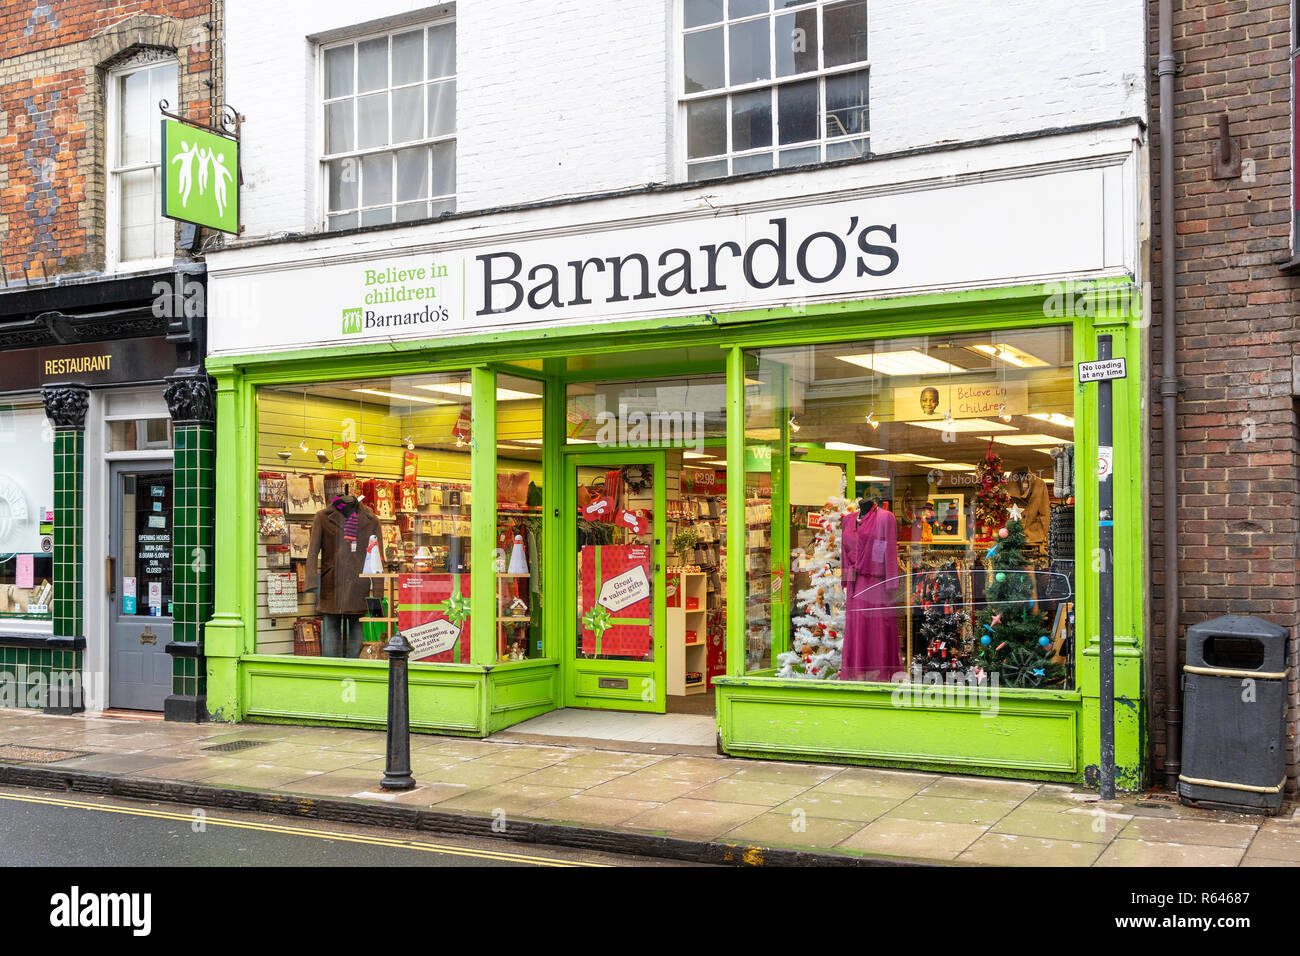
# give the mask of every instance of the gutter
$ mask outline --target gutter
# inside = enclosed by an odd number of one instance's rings
[[[1162,494],[1164,531],[1164,629],[1166,702],[1164,715],[1166,750],[1163,769],[1166,789],[1176,792],[1181,764],[1182,709],[1179,664],[1178,498],[1176,404],[1179,389],[1175,358],[1176,318],[1176,266],[1173,172],[1174,78],[1177,68],[1172,45],[1172,0],[1158,0],[1158,56],[1157,71],[1160,101],[1159,162],[1159,192],[1161,239],[1161,373],[1159,388],[1162,407]]]

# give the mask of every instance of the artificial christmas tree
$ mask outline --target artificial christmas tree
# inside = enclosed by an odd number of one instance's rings
[[[1033,579],[1023,552],[1027,541],[1019,516],[1013,508],[1004,536],[998,537],[988,556],[990,578],[985,586],[986,606],[979,614],[978,661],[987,674],[997,673],[1002,686],[1042,688],[1059,684],[1064,676],[1064,668],[1051,662],[1050,641],[1046,614],[1034,610]]]
[[[835,678],[841,667],[846,601],[841,581],[841,521],[851,503],[837,497],[821,509],[821,527],[814,539],[814,549],[808,560],[811,570],[809,587],[796,592],[796,600],[803,613],[791,617],[795,627],[791,650],[777,655],[777,677],[829,679]]]
[[[972,663],[962,635],[968,616],[963,610],[963,596],[955,562],[941,567],[918,575],[913,604],[924,609],[920,629],[923,651],[912,660],[924,673],[938,672],[965,671]]]
[[[985,456],[977,468],[978,487],[975,493],[976,540],[990,541],[998,530],[1006,524],[1009,495],[1006,489],[1006,476],[1001,467],[1001,459],[990,442]]]

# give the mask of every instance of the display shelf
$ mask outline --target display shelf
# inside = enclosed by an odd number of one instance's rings
[[[510,613],[511,605],[517,600],[528,603],[530,574],[498,572],[495,577],[496,598],[497,660],[501,662],[526,659],[528,655],[529,643],[528,631],[532,620],[531,606],[528,614]]]
[[[667,694],[675,696],[702,693],[708,688],[704,676],[707,671],[707,575],[702,572],[675,571],[669,575],[669,584],[672,594],[668,597],[667,618]],[[687,674],[692,672],[700,674],[700,680],[688,681]],[[688,607],[693,601],[696,607]]]

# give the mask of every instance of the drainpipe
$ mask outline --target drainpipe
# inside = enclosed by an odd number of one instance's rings
[[[1174,78],[1176,67],[1172,45],[1172,0],[1160,0],[1158,12],[1158,74],[1160,109],[1160,194],[1162,321],[1160,394],[1162,405],[1162,428],[1164,543],[1164,596],[1166,696],[1165,717],[1166,752],[1164,764],[1165,787],[1176,792],[1181,762],[1181,728],[1182,724],[1179,656],[1178,499],[1176,405],[1178,386],[1175,361],[1176,317],[1175,225],[1173,172]]]

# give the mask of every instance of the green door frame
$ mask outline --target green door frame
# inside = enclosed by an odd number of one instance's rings
[[[566,609],[563,614],[562,682],[564,687],[564,706],[660,713],[666,712],[666,542],[662,532],[666,505],[666,451],[659,449],[592,450],[584,446],[566,446],[563,522],[564,591],[560,605]],[[652,598],[653,662],[580,659],[578,653],[580,635],[576,613],[578,602],[576,518],[578,514],[577,479],[579,466],[617,466],[649,463],[653,469],[653,586]],[[599,687],[601,680],[614,684],[623,681],[623,687]]]

